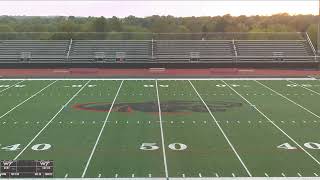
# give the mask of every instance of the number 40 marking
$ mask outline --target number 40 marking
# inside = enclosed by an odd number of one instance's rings
[[[304,143],[304,146],[309,149],[320,149],[320,144],[318,143],[310,142],[306,142],[308,143]],[[292,150],[296,149],[298,148],[291,145],[288,143],[284,143],[276,147],[279,148],[283,149]]]
[[[37,145],[33,145],[31,148],[32,150],[37,151],[42,151],[47,150],[51,148],[51,145],[49,144],[35,144]],[[9,151],[16,151],[20,149],[21,149],[20,146],[22,144],[12,144],[14,145],[9,145],[1,148],[2,150]]]

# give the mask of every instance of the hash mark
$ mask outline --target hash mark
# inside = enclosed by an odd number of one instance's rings
[[[101,174],[100,175],[99,173],[98,178],[101,178]]]
[[[152,176],[152,174],[149,174],[149,178],[153,177]]]
[[[266,177],[268,177],[270,176],[266,173],[264,173]]]
[[[182,174],[182,177],[185,178],[185,174]]]
[[[202,177],[201,173],[199,173],[199,177]]]
[[[118,178],[118,174],[115,174],[115,178]]]
[[[301,177],[303,176],[299,173],[297,173],[299,177]]]
[[[68,173],[66,173],[64,177],[65,178],[69,177],[68,176]]]
[[[318,174],[316,173],[312,173],[317,177],[318,177]]]
[[[132,178],[136,177],[134,176],[136,175],[132,174]]]
[[[219,177],[218,173],[215,173],[216,177]]]
[[[286,177],[284,173],[282,173],[280,174],[284,177]]]

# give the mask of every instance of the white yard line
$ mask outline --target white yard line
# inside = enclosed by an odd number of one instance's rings
[[[268,117],[253,104],[239,93],[237,91],[224,81],[221,81],[224,83],[234,92],[244,100],[252,107],[256,110],[264,117],[275,127],[280,131],[288,138],[294,143],[310,157],[319,165],[320,165],[320,162],[312,155],[307,151],[297,142],[283,130],[277,125]]]
[[[255,80],[255,82],[256,82],[261,85],[275,93],[280,96],[287,100],[303,109],[316,117],[320,119],[320,116],[314,113],[308,109],[292,100],[278,92],[274,90],[268,86],[260,82]]]
[[[19,81],[19,82],[12,85],[0,91],[0,93],[1,93],[11,88],[12,87],[13,87],[18,84],[25,81],[26,80],[23,80]]]
[[[86,87],[89,82],[90,84],[90,81],[87,81],[84,86],[77,91],[60,109],[48,122],[34,137],[22,150],[14,159],[14,160],[18,159],[21,154],[28,148],[41,133],[48,127],[51,123],[63,110],[81,91]]]
[[[217,121],[215,117],[212,113],[210,109],[202,98],[201,96],[196,89],[190,80],[188,80],[194,90],[208,111],[214,121],[223,135],[226,140],[231,148],[246,171],[249,176],[252,177],[252,175],[245,164],[236,150],[232,144],[229,139],[226,135],[224,131],[220,125]]]
[[[158,123],[160,123],[161,137],[162,145],[163,157],[165,172],[167,180],[169,176],[168,174],[167,161],[165,147],[164,136],[162,122],[162,116],[160,100],[158,86],[158,82],[156,79],[155,83],[156,81],[156,91],[158,104],[159,118],[160,122]]]
[[[265,77],[267,78],[259,77],[260,78],[255,77],[249,78],[251,77],[241,78],[242,77],[237,78],[227,77],[223,78],[219,78],[211,77],[213,78],[207,77],[203,78],[199,77],[195,78],[190,77],[186,77],[176,78],[178,77],[172,78],[156,78],[152,77],[148,78],[124,78],[118,77],[120,78],[16,78],[0,79],[0,81],[11,80],[40,80],[38,81],[45,80],[71,80],[69,81],[78,80],[99,80],[104,81],[123,80],[127,81],[146,80],[175,80],[179,81],[179,80],[183,81],[190,80],[238,80],[240,81],[245,80],[243,81],[252,80],[282,80],[280,81],[287,80],[317,80],[317,79],[312,77],[300,78],[289,78],[291,77],[285,78],[279,78]]]
[[[286,80],[289,82],[299,86],[300,87],[305,89],[318,95],[320,95],[320,93],[309,88],[302,86],[297,83],[294,82],[290,80]]]
[[[1,114],[0,119],[2,118],[17,108],[22,105],[29,100],[36,96],[43,91],[49,87],[56,82],[57,82],[57,80],[53,82],[43,88],[28,98],[21,102],[11,109],[2,115]]]
[[[117,98],[124,81],[123,79],[120,84],[116,94],[111,105],[106,117],[102,126],[99,134],[94,145],[94,146],[88,159],[85,167],[81,177],[84,178],[85,175],[90,164],[92,158],[95,152],[96,148],[98,144],[102,134],[105,128],[106,124],[108,121],[109,116],[111,112],[115,102]]]

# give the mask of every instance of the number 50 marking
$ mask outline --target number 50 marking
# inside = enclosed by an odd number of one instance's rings
[[[140,150],[144,150],[149,151],[158,150],[160,147],[155,143],[142,143],[140,147]],[[187,145],[180,143],[173,143],[168,145],[168,148],[172,150],[179,151],[185,150],[187,149]]]

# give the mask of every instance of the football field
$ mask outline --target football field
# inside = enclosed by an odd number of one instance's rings
[[[220,79],[0,79],[0,160],[54,160],[54,178],[158,178],[251,177],[320,177],[320,80],[309,78],[274,79],[270,78],[242,79],[225,79]]]

